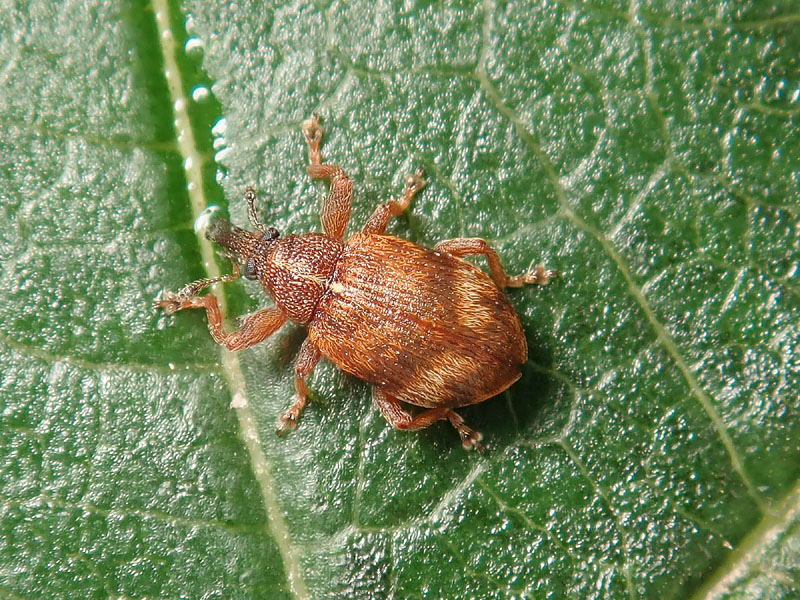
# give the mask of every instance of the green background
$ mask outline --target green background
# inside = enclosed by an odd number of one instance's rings
[[[575,1],[213,3],[65,2],[0,2],[0,569],[0,598],[800,598],[800,227],[800,9],[794,1]],[[292,402],[292,361],[304,333],[293,325],[237,357],[219,352],[198,310],[167,317],[151,308],[156,295],[223,268],[191,226],[203,204],[221,204],[237,224],[246,224],[243,187],[257,186],[262,219],[286,232],[316,231],[325,184],[307,178],[300,124],[315,109],[326,117],[325,156],[346,168],[356,185],[352,232],[378,204],[400,191],[404,173],[422,164],[431,183],[389,230],[427,246],[449,237],[482,236],[491,242],[512,274],[543,262],[564,274],[549,287],[510,290],[531,347],[521,382],[496,399],[460,411],[490,445],[485,456],[464,452],[453,429],[442,423],[416,434],[393,431],[371,405],[368,387],[322,362],[309,381],[313,397],[297,431],[282,440],[273,435],[277,417]],[[233,317],[269,304],[256,284],[228,285],[228,315]],[[188,108],[192,126],[174,122]]]

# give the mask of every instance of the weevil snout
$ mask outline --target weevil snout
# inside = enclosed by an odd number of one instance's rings
[[[279,236],[279,232],[273,227],[266,228],[263,232],[251,232],[232,225],[229,221],[221,217],[217,217],[210,222],[205,232],[206,238],[231,252],[243,266],[245,276],[249,278],[256,278],[255,266],[261,258],[267,255],[271,247]]]

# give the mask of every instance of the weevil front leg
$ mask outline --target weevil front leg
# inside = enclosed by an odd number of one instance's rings
[[[197,295],[200,291],[217,283],[226,283],[238,279],[241,275],[240,267],[237,262],[232,261],[232,273],[212,278],[205,278],[197,280],[186,285],[177,292],[166,292],[159,298],[155,300],[154,305],[157,308],[164,308],[168,315],[190,306],[183,304]]]
[[[423,177],[424,173],[423,169],[419,168],[415,173],[406,175],[403,197],[398,201],[392,200],[385,204],[378,206],[362,229],[363,233],[383,234],[390,220],[394,216],[399,216],[409,205],[414,196],[425,186],[426,182]]]
[[[205,296],[176,301],[168,297],[158,303],[169,313],[189,308],[205,308],[207,315],[209,329],[215,341],[232,351],[239,351],[250,347],[264,340],[277,331],[287,320],[285,314],[277,307],[270,307],[245,316],[241,320],[239,329],[229,333],[224,330],[222,323],[222,317],[216,297],[212,293]]]
[[[480,443],[483,437],[481,433],[472,429],[466,425],[462,417],[449,408],[437,408],[425,410],[415,416],[409,413],[398,400],[390,396],[378,388],[373,388],[373,401],[389,424],[399,430],[416,430],[426,428],[438,420],[448,419],[460,435],[464,449],[473,449],[483,452],[485,447]]]
[[[310,176],[316,178],[325,178],[330,180],[330,188],[329,193],[323,203],[321,217],[324,233],[338,240],[342,240],[350,218],[353,191],[352,182],[343,169],[335,165],[322,163],[320,149],[323,133],[319,116],[315,113],[311,118],[305,121],[302,126],[302,130],[309,152],[309,165],[306,170]]]
[[[242,350],[263,341],[282,326],[288,319],[278,307],[267,308],[242,318],[239,330],[229,333],[225,332],[222,323],[222,317],[216,296],[209,294],[199,297],[195,294],[216,283],[232,281],[240,276],[240,268],[234,261],[232,274],[209,279],[201,279],[189,284],[176,293],[166,293],[154,303],[157,308],[162,308],[169,314],[189,308],[204,308],[207,314],[209,330],[216,342],[232,351]]]
[[[500,288],[507,287],[519,287],[528,284],[546,285],[549,281],[558,276],[558,271],[548,269],[539,264],[534,270],[520,276],[509,276],[504,270],[496,252],[482,238],[456,238],[440,242],[434,246],[434,250],[447,253],[458,258],[473,255],[485,255],[489,265],[491,277]]]
[[[277,434],[281,435],[296,428],[298,420],[307,402],[309,391],[305,380],[311,373],[321,358],[321,352],[307,337],[303,343],[298,354],[295,365],[295,402],[279,419]]]

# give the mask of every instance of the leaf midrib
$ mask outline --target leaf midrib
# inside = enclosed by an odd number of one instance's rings
[[[279,505],[275,482],[272,476],[272,465],[265,453],[261,442],[255,417],[247,400],[247,392],[240,362],[236,354],[221,347],[223,374],[231,393],[232,407],[236,415],[240,431],[262,499],[267,518],[267,529],[283,560],[289,588],[294,597],[301,599],[309,598],[297,547],[293,544],[283,513]],[[166,81],[174,113],[179,153],[183,159],[187,183],[187,189],[193,214],[196,219],[207,206],[202,170],[206,158],[198,149],[187,110],[189,100],[184,93],[181,74],[175,55],[179,50],[169,18],[169,8],[166,0],[153,0],[159,43],[163,58]],[[204,266],[208,276],[212,278],[220,275],[213,248],[208,240],[199,234],[198,241]],[[221,312],[224,316],[228,313],[224,295],[217,293]]]

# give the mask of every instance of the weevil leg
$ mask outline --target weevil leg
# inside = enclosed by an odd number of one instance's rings
[[[281,435],[296,428],[298,420],[307,402],[309,391],[304,379],[309,376],[321,358],[321,351],[306,337],[301,347],[295,363],[295,403],[279,418],[277,434]]]
[[[197,280],[186,285],[176,293],[170,292],[165,293],[154,301],[155,308],[164,308],[167,314],[171,314],[188,306],[182,306],[182,303],[196,296],[200,291],[217,283],[225,283],[233,281],[241,276],[240,268],[237,262],[232,261],[232,273],[212,278],[205,278]]]
[[[328,195],[324,201],[321,213],[321,217],[324,233],[338,240],[342,240],[350,218],[353,188],[351,181],[343,169],[335,165],[321,163],[320,149],[323,133],[319,116],[315,113],[311,118],[305,121],[302,126],[302,130],[309,152],[309,165],[306,170],[312,178],[324,178],[330,180],[330,189]]]
[[[481,433],[472,429],[466,425],[462,417],[449,408],[438,408],[426,410],[416,415],[410,414],[399,401],[377,388],[373,388],[373,401],[389,424],[399,430],[416,430],[425,428],[437,421],[447,419],[459,433],[464,448],[484,451],[484,446],[480,443],[483,437]]]
[[[485,255],[488,262],[492,279],[496,282],[499,287],[519,287],[528,284],[546,285],[549,281],[558,276],[558,271],[548,269],[542,265],[538,265],[535,269],[525,274],[517,276],[509,276],[504,270],[496,252],[482,238],[456,238],[440,242],[434,246],[434,250],[447,253],[458,258],[473,255]]]
[[[252,346],[264,340],[281,327],[287,319],[283,312],[277,307],[267,308],[243,317],[238,330],[230,333],[225,332],[222,323],[222,317],[216,296],[209,294],[199,297],[185,292],[198,288],[201,289],[219,281],[226,281],[225,276],[209,280],[200,280],[187,286],[177,293],[168,293],[156,302],[156,306],[164,309],[169,314],[189,308],[204,308],[207,314],[209,330],[216,342],[232,351],[238,351]]]
[[[416,172],[406,176],[403,197],[398,201],[392,200],[385,204],[378,206],[362,229],[363,233],[383,234],[390,220],[394,216],[399,216],[409,205],[414,196],[425,186],[426,181],[423,177],[424,173],[423,169],[419,168]]]

